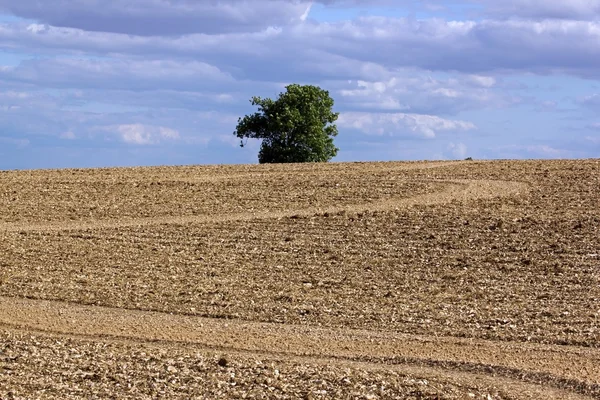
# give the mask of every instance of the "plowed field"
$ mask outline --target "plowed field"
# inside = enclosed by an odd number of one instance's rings
[[[180,398],[547,399],[600,399],[600,160],[557,161],[490,161],[174,167],[0,172],[0,399]]]

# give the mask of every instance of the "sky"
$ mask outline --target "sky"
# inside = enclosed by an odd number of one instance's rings
[[[465,159],[600,158],[600,0],[369,0],[127,0],[0,0],[0,169],[70,168],[151,165],[231,164],[257,163],[259,141],[251,141],[242,149],[234,133],[238,118],[257,111],[250,103],[251,96],[276,98],[289,83],[312,84],[329,91],[339,113],[336,161],[439,160]]]

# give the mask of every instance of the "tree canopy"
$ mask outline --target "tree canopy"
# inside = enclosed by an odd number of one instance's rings
[[[332,111],[334,103],[328,92],[316,86],[292,84],[286,87],[286,92],[280,94],[276,101],[268,98],[253,97],[251,101],[252,105],[258,106],[258,112],[239,118],[234,135],[241,139],[241,146],[245,146],[244,139],[263,139],[258,157],[260,163],[326,162],[335,157],[339,149],[334,146],[333,137],[337,136],[338,132],[335,122],[340,114]]]

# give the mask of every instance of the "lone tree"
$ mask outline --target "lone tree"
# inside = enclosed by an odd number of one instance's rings
[[[286,87],[286,92],[280,94],[277,100],[254,97],[251,100],[252,105],[258,105],[259,111],[239,119],[234,135],[241,139],[241,147],[245,146],[244,139],[262,139],[262,143],[258,157],[260,163],[281,163],[324,162],[328,161],[336,155],[338,150],[333,143],[333,138],[339,133],[334,123],[338,118],[339,114],[332,111],[334,103],[328,92],[316,86],[292,84]]]

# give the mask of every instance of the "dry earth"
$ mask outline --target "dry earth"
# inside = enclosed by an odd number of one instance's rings
[[[379,163],[297,165],[185,167],[0,172],[0,398],[238,398],[583,399],[600,397],[600,160],[534,161]]]

